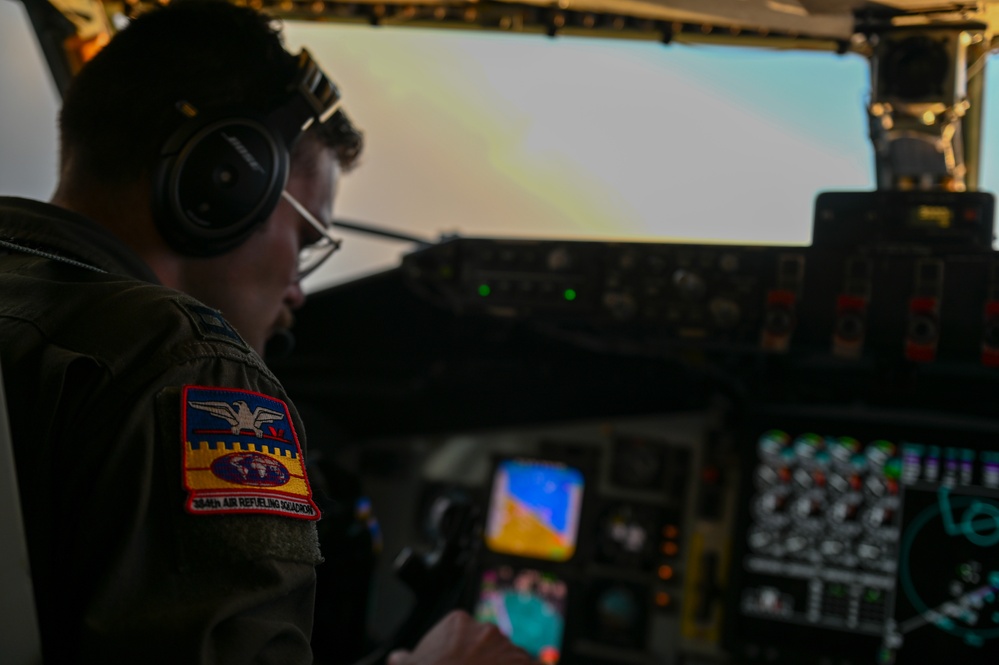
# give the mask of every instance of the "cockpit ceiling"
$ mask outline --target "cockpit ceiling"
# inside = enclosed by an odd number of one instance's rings
[[[999,23],[999,0],[651,0],[229,0],[259,8],[284,19],[397,26],[478,29],[557,35],[581,34],[594,37],[737,43],[746,46],[864,51],[864,40],[853,39],[858,33],[878,32],[893,26],[915,27],[938,24],[982,26],[989,45]],[[113,31],[113,15],[132,15],[171,0],[23,0],[28,7],[49,2],[74,24],[81,39],[87,39],[84,17],[105,14],[108,32]],[[102,4],[105,12],[91,11]]]
[[[847,40],[868,21],[885,22],[898,22],[908,25],[941,22],[975,22],[989,24],[992,18],[999,19],[999,0],[958,1],[924,0],[882,0],[878,2],[863,0],[556,0],[515,0],[515,3],[557,8],[566,11],[587,12],[707,25],[711,27],[757,34],[775,33],[804,38]]]
[[[816,48],[806,42],[825,42],[841,49],[857,32],[894,25],[923,25],[935,23],[982,23],[991,37],[993,24],[999,25],[999,0],[882,0],[875,2],[867,0],[359,0],[247,0],[252,4],[290,18],[305,20],[361,20],[375,24],[412,25],[445,24],[441,27],[476,29],[481,28],[554,34],[588,33],[594,36],[655,38],[685,40],[713,39],[747,41],[763,37],[771,41],[791,39],[799,47]]]

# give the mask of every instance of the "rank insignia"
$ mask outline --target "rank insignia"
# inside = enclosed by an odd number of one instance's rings
[[[300,446],[287,406],[283,401],[261,394],[244,390],[216,387],[186,386],[182,392],[183,483],[188,492],[186,510],[193,514],[222,514],[255,513],[274,514],[310,520],[317,520],[321,514],[313,501]]]

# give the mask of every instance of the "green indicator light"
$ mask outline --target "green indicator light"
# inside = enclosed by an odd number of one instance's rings
[[[577,295],[576,291],[572,289],[566,289],[564,292],[564,297],[566,301],[572,301],[576,299]]]
[[[850,451],[856,452],[860,450],[861,446],[860,442],[853,438],[849,437],[842,437],[840,440],[840,444],[845,448]]]
[[[822,446],[824,440],[819,435],[812,433],[805,433],[800,436],[796,442],[798,444],[807,448],[817,448]]]
[[[895,448],[894,444],[889,441],[879,440],[872,443],[879,450],[891,454],[894,452]]]
[[[487,284],[483,284],[478,287],[478,292],[480,296],[485,297],[489,296],[491,292],[491,288]]]
[[[897,479],[901,477],[902,462],[897,458],[892,458],[886,462],[884,469],[885,476],[890,479]]]

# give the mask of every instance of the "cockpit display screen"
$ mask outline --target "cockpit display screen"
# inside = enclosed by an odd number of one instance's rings
[[[905,509],[899,551],[899,560],[892,618],[886,633],[885,652],[888,661],[899,665],[933,662],[983,663],[999,646],[999,491],[982,488],[921,483],[905,489]]]
[[[476,620],[495,624],[516,645],[522,648],[543,665],[553,665],[560,661],[565,621],[567,586],[557,575],[528,568],[516,569],[510,566],[500,566],[483,571],[479,597],[475,610]]]
[[[932,662],[992,663],[984,656],[999,643],[999,436],[993,431],[927,420],[925,425],[895,417],[853,419],[795,415],[756,423],[746,437],[745,499],[736,558],[731,630],[744,655],[770,649],[783,654],[773,662],[798,663],[816,649],[848,663],[875,662],[887,665]],[[934,648],[943,649],[937,658],[925,659]]]
[[[548,461],[519,459],[508,459],[499,462],[494,475],[485,535],[486,544],[492,552],[561,562],[569,560],[575,553],[585,481],[582,472],[572,467]]]

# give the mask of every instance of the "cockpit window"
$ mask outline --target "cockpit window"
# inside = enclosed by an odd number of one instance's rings
[[[812,207],[817,191],[874,188],[874,160],[867,129],[868,63],[861,56],[819,52],[783,52],[731,47],[537,36],[290,23],[286,31],[291,46],[308,46],[339,82],[347,105],[368,139],[362,166],[345,179],[337,203],[337,216],[387,225],[432,239],[441,235],[666,240],[806,245],[810,241]],[[357,272],[393,265],[405,247],[351,235],[337,264],[314,276],[310,286],[347,280]]]

